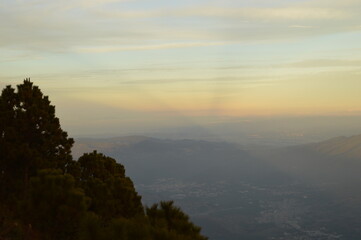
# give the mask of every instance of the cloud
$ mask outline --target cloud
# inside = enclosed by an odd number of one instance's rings
[[[129,0],[118,1],[114,0],[69,0],[59,1],[31,0],[27,1],[23,0],[16,1],[4,0],[0,9],[0,49],[14,50],[35,53],[53,52],[62,53],[73,52],[77,53],[82,52],[102,53],[116,51],[135,51],[210,46],[249,42],[281,41],[344,32],[359,31],[359,23],[361,19],[361,2],[352,0],[343,1],[327,0],[318,0],[285,4],[281,5],[271,4],[247,7],[233,6],[228,6],[220,1],[215,1],[213,5],[209,4],[188,6],[181,4],[177,7],[166,7],[156,0],[151,9],[144,10],[141,4],[128,4]]]
[[[195,47],[216,46],[223,45],[226,43],[216,42],[191,42],[189,43],[172,43],[153,45],[146,45],[130,46],[120,47],[122,46],[104,47],[98,47],[78,48],[77,50],[78,52],[87,53],[103,53],[108,52],[127,51],[131,51],[150,50],[171,49],[184,48]]]
[[[342,19],[351,17],[348,12],[343,11],[342,9],[320,8],[302,8],[294,7],[284,8],[286,7],[278,8],[275,7],[271,8],[236,8],[218,7],[200,6],[198,7],[194,7],[175,9],[161,9],[145,11],[144,10],[136,11],[108,10],[110,9],[94,10],[94,13],[98,14],[99,16],[113,18],[155,18],[166,17],[170,18],[195,17],[212,17],[230,19],[238,18],[236,19],[259,20],[313,20]]]
[[[51,9],[62,10],[66,10],[74,8],[88,8],[97,7],[113,3],[119,3],[137,1],[135,0],[66,0],[58,1],[38,0],[19,0],[13,3],[13,4],[21,8],[34,8]],[[6,0],[9,2],[12,0]]]
[[[265,20],[322,20],[333,19],[331,20],[349,18],[350,16],[347,12],[338,9],[320,8],[302,8],[292,7],[284,8],[286,7],[278,8],[275,7],[271,8],[229,8],[201,7],[199,8],[189,9],[178,12],[182,15],[203,16],[215,17],[230,18],[239,18],[252,20],[256,19]]]
[[[296,62],[290,63],[282,65],[278,65],[275,67],[285,67],[290,68],[288,67],[295,68],[316,68],[333,67],[331,68],[338,67],[347,67],[360,68],[361,64],[361,60],[353,60],[333,59],[309,59],[311,60],[307,60]]]
[[[288,27],[293,28],[297,28],[306,29],[315,28],[319,28],[315,26],[298,25],[292,25]]]

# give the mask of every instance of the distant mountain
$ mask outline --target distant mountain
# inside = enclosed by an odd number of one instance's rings
[[[310,148],[312,148],[316,151],[330,156],[334,156],[351,158],[360,159],[361,161],[361,135],[355,135],[357,136],[347,137],[339,137],[328,140],[323,142],[317,143],[310,145]]]
[[[345,194],[354,195],[354,191],[361,185],[361,135],[349,137],[340,137],[334,138],[321,142],[269,150],[254,152],[251,154],[265,160],[271,165],[292,176],[315,184],[326,186],[340,194]]]
[[[92,152],[93,150],[97,150],[106,152],[110,151],[111,152],[119,148],[123,148],[140,142],[149,139],[148,137],[142,136],[129,136],[125,137],[105,138],[80,138],[76,139],[75,143],[72,149],[72,153],[74,158],[79,158],[83,153]]]
[[[361,175],[359,171],[361,167],[361,135],[349,137],[339,137],[321,142],[274,149],[261,148],[255,148],[250,151],[243,150],[240,145],[224,142],[213,142],[197,140],[177,140],[159,139],[142,136],[133,136],[103,139],[77,139],[73,151],[75,158],[79,157],[82,153],[97,150],[115,158],[125,166],[130,176],[134,177],[135,182],[143,182],[152,181],[163,178],[175,178],[191,180],[221,180],[225,178],[232,178],[252,180],[262,182],[283,180],[288,177],[318,182],[323,184],[340,183],[361,182]]]
[[[74,157],[79,157],[82,153],[96,150],[112,157],[124,165],[128,173],[136,183],[146,182],[164,178],[176,178],[186,180],[204,180],[204,181],[229,179],[234,178],[238,179],[243,178],[258,180],[269,177],[273,180],[276,180],[283,176],[279,172],[275,173],[275,169],[267,165],[267,163],[254,158],[245,151],[241,149],[239,145],[225,142],[213,142],[197,140],[178,140],[158,139],[141,136],[124,137],[105,139],[76,139],[73,151]]]

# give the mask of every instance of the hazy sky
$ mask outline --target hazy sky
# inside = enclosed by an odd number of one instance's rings
[[[131,128],[184,124],[206,121],[211,122],[228,118],[258,116],[361,115],[361,0],[254,0],[250,1],[240,0],[122,0],[0,0],[0,87],[10,84],[16,85],[28,76],[50,97],[64,126],[75,134],[80,134],[91,129],[101,129],[119,125]]]

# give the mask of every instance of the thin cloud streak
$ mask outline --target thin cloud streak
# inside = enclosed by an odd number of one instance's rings
[[[322,68],[347,67],[357,68],[359,69],[361,65],[361,60],[351,60],[331,59],[310,59],[308,60],[307,60],[280,65],[275,65],[275,67],[278,67],[283,68],[283,67],[287,68],[291,67],[292,68]]]
[[[216,46],[224,45],[227,43],[215,42],[204,42],[206,43],[198,42],[194,42],[192,43],[170,43],[166,44],[150,45],[130,46],[122,47],[98,47],[82,48],[78,48],[77,51],[83,53],[103,53],[110,52],[129,51],[152,50],[171,49],[184,48],[195,47]]]
[[[293,28],[302,28],[306,29],[315,28],[320,28],[316,26],[312,26],[300,25],[293,25],[288,27]]]
[[[336,9],[318,8],[235,8],[220,8],[204,6],[197,7],[182,9],[152,10],[154,11],[114,11],[110,10],[104,11],[97,10],[93,12],[102,17],[128,19],[158,18],[165,17],[175,18],[190,17],[212,17],[230,19],[257,20],[330,20],[352,18],[353,16],[348,12]]]
[[[240,8],[236,9],[232,8],[215,8],[206,7],[202,8],[198,8],[181,11],[179,11],[180,15],[203,16],[215,17],[230,18],[239,18],[247,20],[253,20],[255,19],[264,20],[328,20],[343,19],[352,17],[348,12],[341,10],[336,9],[320,8]]]

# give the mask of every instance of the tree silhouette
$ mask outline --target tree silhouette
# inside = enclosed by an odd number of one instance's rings
[[[25,222],[31,224],[33,231],[38,232],[38,238],[49,239],[76,239],[77,232],[81,222],[86,215],[86,211],[88,207],[90,199],[85,196],[83,189],[76,187],[74,178],[68,174],[63,174],[59,169],[45,169],[40,171],[37,176],[31,178],[29,188],[26,199],[23,202],[24,207],[22,212],[23,218]]]
[[[190,221],[188,216],[179,208],[175,206],[173,201],[162,201],[158,204],[155,204],[150,207],[146,207],[146,214],[149,219],[150,223],[155,229],[155,239],[181,239],[206,240],[208,239],[200,234],[201,228],[195,225]]]
[[[69,138],[66,132],[61,129],[59,119],[55,117],[55,107],[51,105],[47,96],[44,96],[38,87],[33,85],[30,79],[25,79],[23,83],[17,86],[17,91],[9,85],[1,92],[0,101],[0,181],[7,183],[2,185],[4,191],[16,191],[20,188],[28,185],[29,178],[36,175],[36,170],[47,168],[59,168],[64,171],[68,163],[72,161],[71,152],[71,148],[73,144],[73,139]],[[5,186],[12,186],[10,188]]]
[[[134,189],[134,185],[130,178],[126,177],[124,166],[118,163],[113,159],[95,151],[93,153],[85,154],[79,158],[78,162],[80,169],[80,185],[85,191],[87,196],[88,196],[92,199],[89,210],[98,214],[105,219],[110,219],[120,217],[129,218],[145,214],[141,202],[141,198]]]
[[[51,105],[49,100],[29,79],[25,79],[23,83],[17,86],[17,91],[9,85],[0,94],[0,240],[86,240],[90,239],[99,240],[111,240],[115,239],[130,240],[136,239],[143,240],[207,240],[200,233],[200,228],[190,222],[188,216],[170,202],[162,202],[147,209],[145,214],[140,197],[136,191],[130,178],[126,176],[124,166],[118,163],[113,159],[95,151],[81,156],[77,162],[72,159],[71,152],[73,141],[60,126],[59,119],[55,117],[55,107]]]

